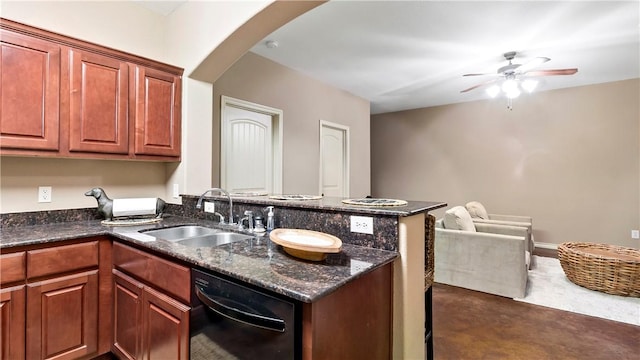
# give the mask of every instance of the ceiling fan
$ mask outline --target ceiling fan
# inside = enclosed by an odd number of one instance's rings
[[[463,90],[460,93],[464,93],[486,85],[495,84],[495,85],[486,90],[494,97],[502,90],[508,98],[516,98],[520,93],[520,87],[529,92],[531,92],[537,83],[535,80],[530,79],[530,77],[537,76],[570,75],[574,74],[579,70],[576,68],[541,70],[533,70],[538,66],[550,60],[550,58],[544,57],[537,57],[523,64],[515,64],[511,61],[517,56],[515,51],[504,53],[505,59],[510,63],[499,68],[496,73],[475,73],[465,74],[462,76],[473,76],[496,75],[496,78],[484,82]]]

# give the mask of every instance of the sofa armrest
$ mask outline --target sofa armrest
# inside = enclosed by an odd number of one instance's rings
[[[500,214],[488,214],[489,218],[488,220],[508,221],[517,222],[522,222],[532,224],[532,217],[528,216],[505,215]]]
[[[527,250],[530,254],[532,256],[535,249],[535,244],[531,226],[531,223],[519,223],[503,221],[495,221],[479,219],[474,219],[474,225],[476,226],[476,230],[482,232],[488,232],[495,233],[518,236],[524,236],[527,240]],[[528,226],[522,226],[524,225],[530,225]]]
[[[530,235],[529,229],[527,227],[498,224],[490,222],[474,222],[477,232],[485,233],[500,234],[505,235],[520,236],[529,239]]]
[[[523,227],[527,228],[530,233],[531,233],[532,229],[532,224],[528,222],[518,222],[514,221],[498,220],[490,220],[478,218],[474,218],[472,219],[475,225],[476,224],[481,223],[492,224],[501,225],[514,226]]]

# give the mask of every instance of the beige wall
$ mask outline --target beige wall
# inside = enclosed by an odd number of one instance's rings
[[[166,170],[164,164],[126,161],[60,159],[3,157],[0,161],[1,171],[0,212],[4,213],[76,208],[95,207],[97,204],[94,198],[86,197],[84,193],[94,187],[103,187],[110,198],[147,197],[163,197],[166,174]],[[38,203],[38,186],[52,186],[52,203]]]
[[[178,204],[181,200],[171,198],[173,184],[178,184],[181,193],[196,194],[211,186],[212,102],[212,84],[194,80],[188,77],[223,40],[272,2],[272,0],[243,2],[229,1],[189,1],[173,13],[165,17],[126,1],[1,1],[2,17],[168,63],[185,68],[183,83],[183,161],[178,164],[91,161],[92,166],[78,160],[58,159],[0,158],[0,212],[5,213],[96,206],[83,196],[78,197],[87,187],[100,186],[105,188],[111,197],[157,196]],[[53,202],[49,204],[36,203],[38,185],[53,185]],[[29,169],[28,173],[20,169]]]
[[[219,139],[220,123],[220,96],[224,95],[283,110],[284,137],[283,150],[283,193],[317,194],[319,190],[319,120],[324,120],[349,126],[351,147],[350,195],[356,197],[370,195],[370,114],[368,101],[318,81],[253,53],[247,53],[214,83],[214,139]],[[214,141],[214,179],[219,179],[219,159],[220,143]]]
[[[504,99],[490,100],[435,107],[373,116],[371,127],[372,159],[372,189],[375,196],[444,201],[453,206],[476,200],[482,202],[490,213],[529,215],[533,217],[536,241],[556,244],[568,241],[602,242],[638,248],[640,241],[631,239],[630,231],[640,227],[640,79],[543,92],[514,100],[513,111],[506,110]],[[440,218],[445,210],[438,210],[435,214]]]

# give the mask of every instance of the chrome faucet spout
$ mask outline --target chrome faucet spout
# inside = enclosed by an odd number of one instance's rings
[[[229,212],[228,223],[229,225],[233,225],[233,212],[232,207],[233,209],[232,199],[229,193],[225,190],[221,188],[213,188],[206,190],[199,198],[196,205],[196,209],[201,209],[203,200],[206,195],[207,194],[211,192],[216,192],[216,191],[226,196],[228,200],[229,204]],[[224,222],[224,218],[222,218],[220,222]]]

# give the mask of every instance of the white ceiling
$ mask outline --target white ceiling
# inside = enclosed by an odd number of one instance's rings
[[[333,0],[295,19],[264,39],[278,41],[279,47],[270,49],[262,42],[253,47],[251,51],[325,82],[369,100],[372,114],[477,100],[489,98],[481,88],[462,94],[463,90],[493,77],[461,77],[466,73],[494,73],[499,67],[507,64],[502,54],[508,51],[518,51],[515,63],[523,63],[534,57],[544,56],[552,59],[536,69],[579,68],[578,73],[570,76],[543,76],[537,91],[599,83],[640,77],[640,2],[546,1],[467,1],[347,1]]]
[[[552,59],[536,69],[578,68],[578,73],[570,76],[543,76],[537,91],[614,81],[640,77],[640,1],[372,1],[332,0],[293,20],[254,46],[251,51],[322,81],[355,94],[370,101],[372,114],[477,100],[489,98],[481,88],[463,94],[459,91],[491,79],[491,76],[461,77],[467,73],[492,73],[507,64],[502,54],[509,51],[518,51],[514,63],[523,63],[535,57],[548,57]],[[135,1],[142,5],[166,15],[187,0],[177,1]],[[280,46],[272,49],[265,46],[266,40],[277,40]]]

